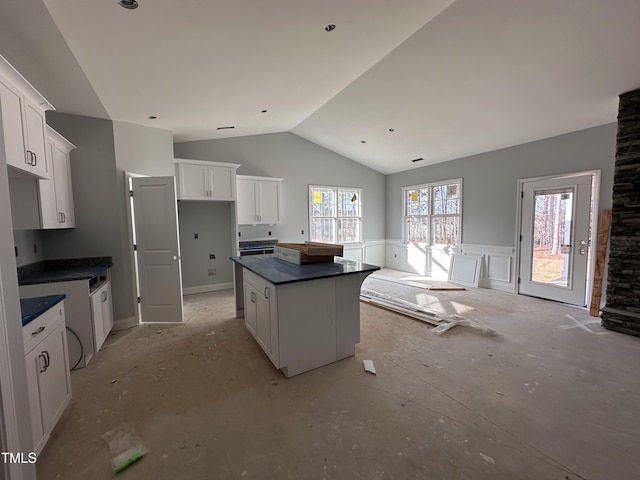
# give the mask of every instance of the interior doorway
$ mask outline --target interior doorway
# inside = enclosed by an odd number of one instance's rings
[[[521,206],[520,213],[518,293],[583,306],[587,304],[592,269],[591,238],[594,227],[594,207],[597,203],[599,172],[593,171],[539,179],[519,180]]]

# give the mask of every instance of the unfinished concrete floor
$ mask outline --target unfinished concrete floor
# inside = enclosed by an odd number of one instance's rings
[[[355,357],[288,379],[274,368],[234,314],[232,291],[185,296],[185,325],[145,325],[112,335],[87,368],[72,372],[73,399],[37,462],[38,479],[108,479],[116,476],[110,469],[110,453],[101,436],[124,422],[134,429],[149,453],[117,476],[122,479],[411,479],[639,479],[640,408],[640,339],[604,330],[583,310],[532,298],[481,289],[458,292],[418,292],[419,300],[435,309],[474,318],[496,329],[498,336],[488,336],[467,327],[456,327],[439,337],[431,333],[429,325],[361,303],[361,338]],[[363,371],[362,359],[374,360],[377,376]]]

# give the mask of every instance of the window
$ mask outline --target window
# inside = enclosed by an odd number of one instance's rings
[[[458,179],[446,182],[407,187],[403,188],[404,202],[404,243],[418,243],[430,245],[457,246],[460,241],[462,180]]]
[[[361,242],[362,214],[362,190],[357,188],[309,186],[309,204],[310,208],[309,221],[310,239],[315,242],[345,244],[350,243],[357,243]]]

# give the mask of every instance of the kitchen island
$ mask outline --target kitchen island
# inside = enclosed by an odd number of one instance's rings
[[[354,355],[356,345],[360,340],[360,287],[365,278],[380,267],[373,265],[345,260],[297,265],[280,260],[269,254],[238,257],[229,257],[234,263],[234,283],[237,318],[244,318],[245,325],[277,368],[281,369],[287,378]]]

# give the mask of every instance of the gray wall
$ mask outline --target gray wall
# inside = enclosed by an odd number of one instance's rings
[[[600,200],[599,210],[611,207],[611,203],[616,134],[616,123],[605,125],[525,144],[386,176],[386,230],[387,238],[400,240],[402,224],[402,187],[457,178],[463,178],[463,216],[462,243],[499,246],[514,246],[516,231],[517,180],[527,178],[597,169],[601,169]]]
[[[18,267],[25,265],[39,262],[44,260],[43,235],[41,230],[13,230],[14,242],[18,252],[16,259],[16,263]]]
[[[47,112],[47,123],[74,144],[77,148],[71,152],[71,165],[76,225],[74,229],[44,231],[45,259],[111,256],[113,261],[112,278],[112,289],[115,320],[129,319],[134,316],[135,310],[132,268],[129,252],[129,232],[127,220],[124,172],[128,171],[148,175],[173,175],[172,138],[171,132],[119,122],[53,112]]]
[[[233,282],[232,264],[228,258],[232,254],[232,244],[231,209],[235,207],[230,202],[209,202],[179,201],[178,208],[183,288],[187,288],[224,283],[229,283]],[[216,276],[208,276],[208,269],[216,269]],[[215,259],[210,259],[210,254],[215,255]]]
[[[173,160],[173,140],[171,131],[151,128],[117,121],[113,123],[116,195],[111,201],[118,212],[119,247],[121,267],[117,280],[118,286],[112,281],[112,286],[114,299],[121,307],[119,311],[120,316],[115,316],[116,320],[121,320],[129,318],[135,314],[135,301],[136,294],[134,285],[133,264],[130,253],[131,238],[127,211],[130,207],[128,194],[129,188],[125,180],[125,173],[133,173],[151,176],[173,176],[175,172]]]
[[[123,256],[120,246],[120,212],[118,208],[118,197],[113,130],[112,121],[47,111],[47,123],[77,147],[71,153],[71,172],[76,225],[73,229],[44,231],[45,259],[54,259],[111,256],[113,261],[112,276],[112,288],[114,317],[118,319],[128,315],[128,305],[123,300],[122,279],[125,274],[123,267]]]
[[[300,242],[308,239],[308,185],[313,184],[333,186],[363,187],[363,234],[364,240],[384,239],[384,190],[385,186],[384,175],[351,160],[290,133],[277,133],[243,137],[180,143],[174,145],[175,157],[241,164],[237,174],[277,177],[283,178],[281,195],[282,205],[282,222],[278,227],[278,239],[287,242]]]

